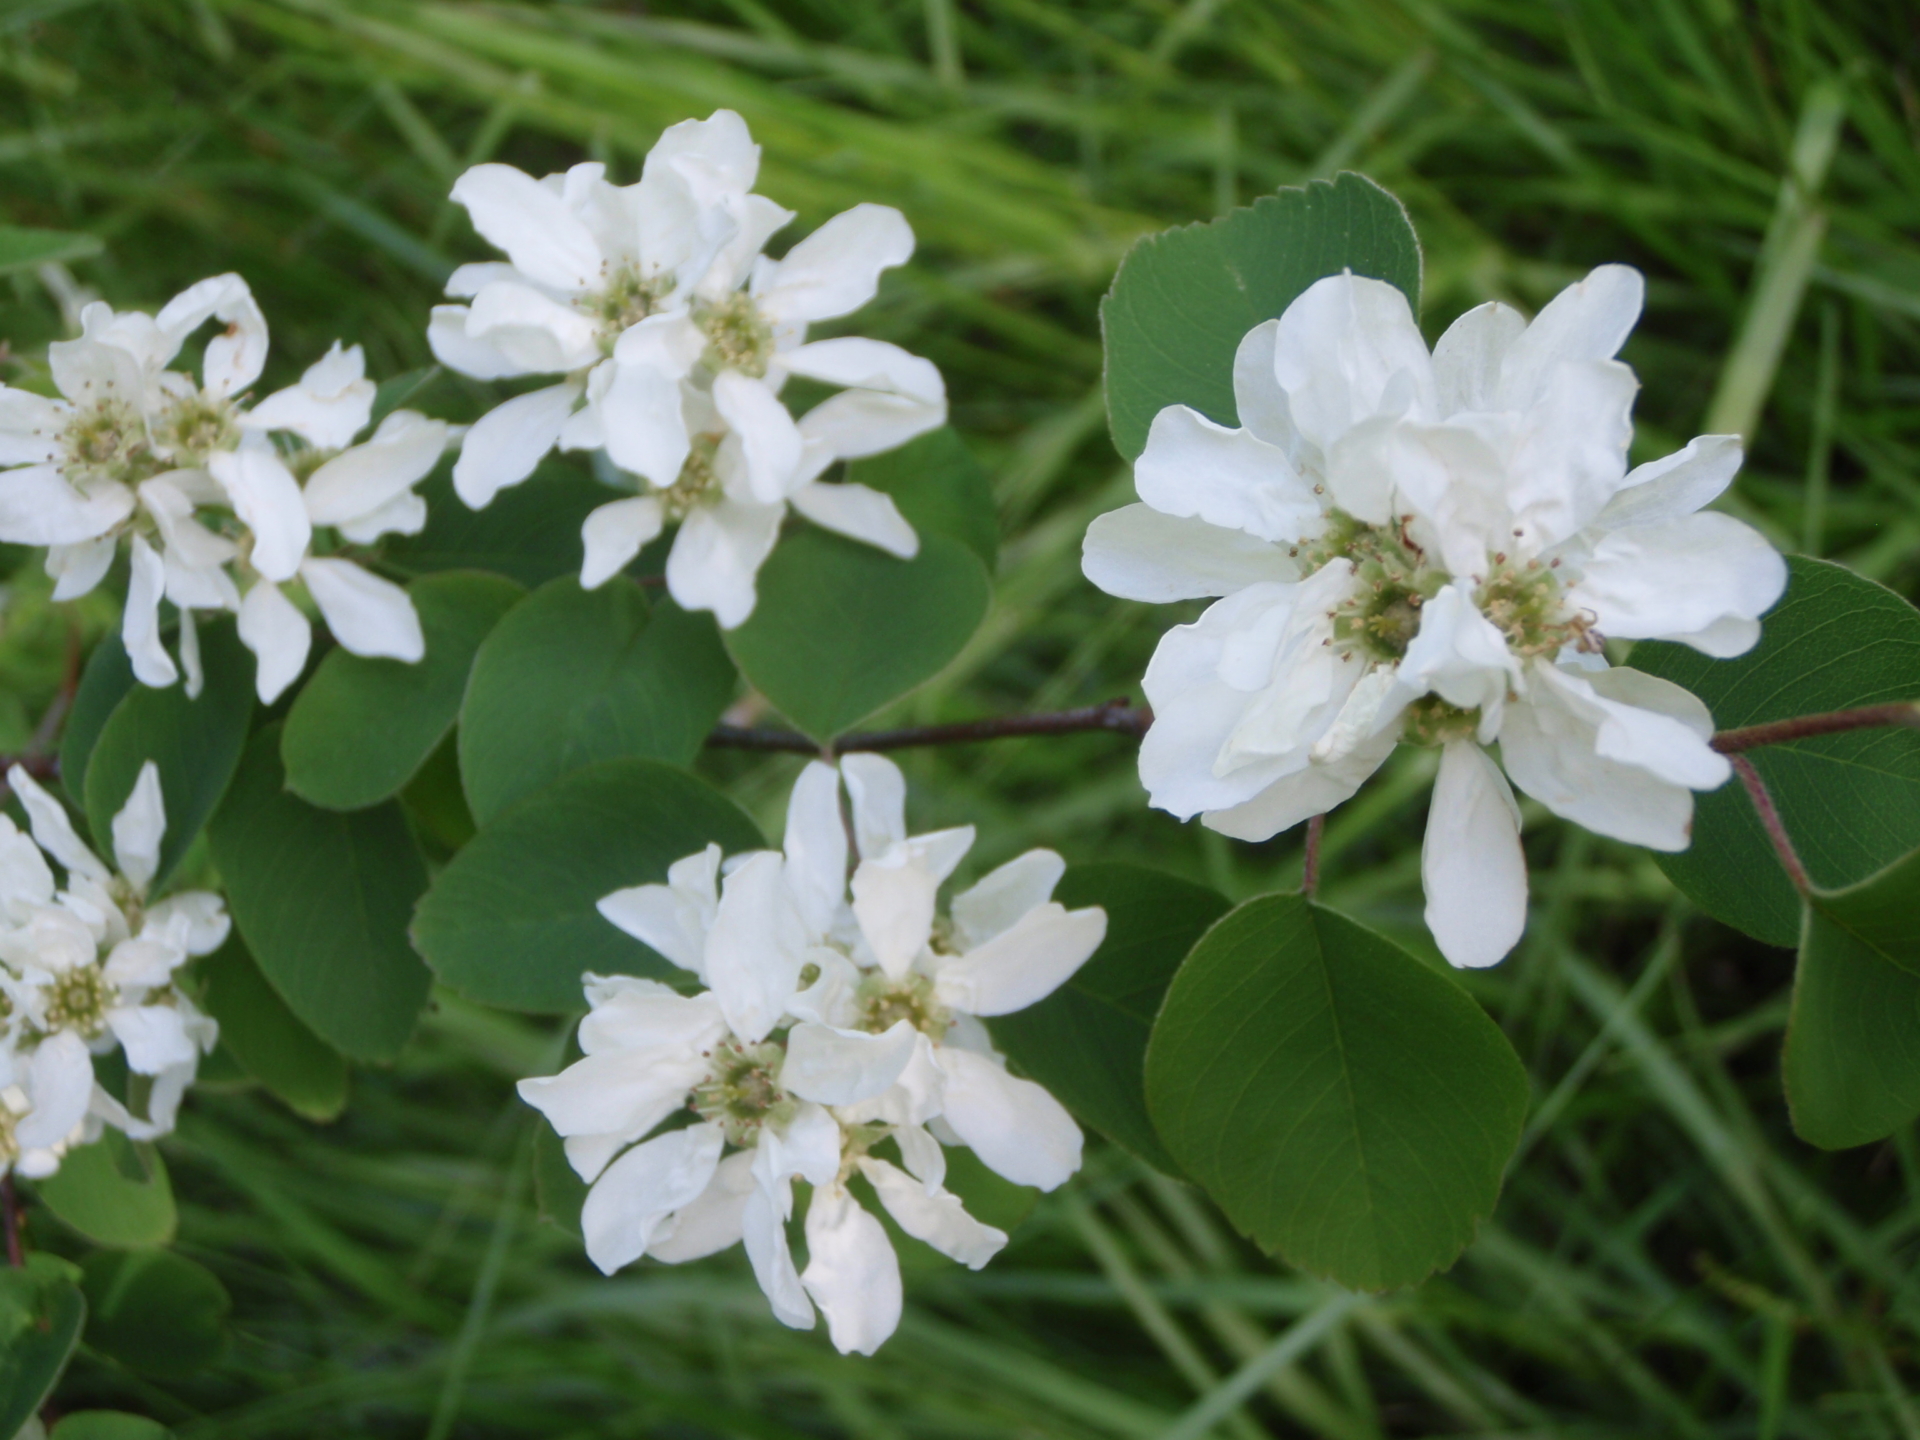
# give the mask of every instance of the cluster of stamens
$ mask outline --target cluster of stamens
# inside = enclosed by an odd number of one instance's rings
[[[46,987],[47,999],[43,1011],[43,1026],[48,1033],[71,1031],[89,1040],[105,1029],[106,1013],[114,998],[113,990],[97,965],[76,965],[56,975]]]
[[[1495,553],[1488,576],[1476,578],[1474,602],[1483,615],[1506,637],[1509,650],[1523,659],[1552,657],[1569,645],[1584,653],[1597,653],[1602,647],[1602,639],[1594,628],[1595,618],[1590,612],[1568,610],[1557,574],[1558,560],[1544,564],[1537,557],[1517,564],[1503,553]]]
[[[140,417],[133,407],[112,395],[80,407],[59,434],[63,455],[61,469],[81,489],[93,482],[110,481],[133,485],[165,468],[155,457]]]
[[[709,1056],[712,1063],[709,1078],[691,1091],[690,1108],[703,1119],[719,1127],[730,1144],[745,1149],[756,1144],[760,1131],[769,1124],[781,1125],[790,1120],[798,1107],[777,1081],[785,1056],[784,1046],[773,1041],[750,1044],[731,1038],[720,1043]]]
[[[237,409],[231,401],[200,391],[175,401],[154,425],[155,446],[175,467],[201,464],[215,451],[228,448],[237,443],[239,432],[236,421]]]
[[[1419,629],[1421,608],[1447,583],[1446,573],[1426,564],[1425,552],[1408,533],[1412,517],[1406,516],[1387,526],[1372,526],[1334,509],[1321,534],[1292,548],[1290,553],[1301,561],[1308,574],[1338,558],[1347,561],[1356,583],[1348,597],[1331,611],[1332,634],[1328,642],[1343,654],[1379,663],[1393,663],[1402,658]]]
[[[625,330],[657,313],[661,303],[675,288],[673,276],[644,277],[630,265],[609,272],[602,288],[581,297],[575,305],[601,324],[601,347],[610,354],[619,337]]]
[[[714,370],[731,369],[753,378],[764,378],[774,351],[773,328],[747,292],[738,292],[696,311],[694,319],[709,341],[704,361]]]
[[[673,485],[654,493],[662,503],[668,522],[682,520],[698,505],[713,495],[720,484],[715,460],[721,436],[709,433],[693,437],[687,458]]]
[[[897,981],[876,970],[864,977],[855,993],[854,1000],[857,1013],[856,1028],[875,1034],[883,1033],[903,1019],[937,1043],[942,1039],[952,1022],[951,1011],[935,996],[932,979],[924,974],[910,973]]]

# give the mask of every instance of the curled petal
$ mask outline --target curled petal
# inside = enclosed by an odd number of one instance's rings
[[[589,229],[556,192],[511,166],[490,163],[469,168],[454,184],[450,198],[467,209],[477,232],[507,255],[515,267],[537,283],[572,293],[594,284],[603,268],[603,256]]]
[[[588,1257],[603,1273],[611,1274],[644,1255],[656,1229],[669,1215],[696,1200],[710,1183],[720,1160],[724,1137],[715,1125],[697,1124],[638,1145],[608,1167],[590,1189],[580,1215]]]
[[[845,315],[861,307],[875,296],[881,271],[906,263],[913,253],[914,237],[905,217],[893,207],[862,203],[831,219],[795,246],[772,269],[768,283],[755,286],[756,298],[769,316],[780,322],[809,322]]]
[[[885,1161],[864,1156],[858,1164],[885,1208],[906,1233],[973,1270],[979,1270],[1007,1244],[1007,1234],[970,1217],[958,1197],[936,1186],[931,1189]]]
[[[665,521],[663,506],[657,497],[641,496],[609,502],[591,512],[582,526],[584,554],[580,582],[583,589],[594,589],[611,579],[636,557],[644,546],[662,531]]]
[[[406,591],[391,582],[377,577],[351,561],[334,558],[315,558],[304,561],[299,571],[336,640],[352,654],[388,658],[414,663],[425,655],[425,641],[418,615]]]
[[[514,397],[489,412],[468,430],[452,472],[456,492],[471,509],[484,508],[501,489],[523,482],[554,445],[582,390],[578,384],[569,382]]]
[[[238,637],[256,656],[256,689],[262,704],[271,704],[302,673],[311,647],[311,627],[306,618],[274,584],[263,580],[256,582],[243,601],[238,616]]]
[[[897,1327],[902,1313],[903,1291],[897,1258],[880,1222],[863,1210],[845,1188],[838,1186],[815,1191],[805,1220],[810,1263],[801,1278],[807,1292],[827,1318],[830,1338],[839,1352],[872,1355]]]
[[[1091,957],[1105,938],[1108,917],[1099,906],[1070,911],[1055,902],[1048,902],[1029,911],[1011,927],[961,956],[944,959],[936,973],[936,992],[947,1005],[975,1016],[1006,1015],[1035,1003],[1065,983]]]
[[[1061,1105],[1040,1085],[1011,1075],[990,1057],[946,1045],[938,1051],[939,1064],[946,1073],[944,1120],[990,1169],[1015,1183],[1052,1191],[1080,1167],[1083,1138],[1079,1129]]]

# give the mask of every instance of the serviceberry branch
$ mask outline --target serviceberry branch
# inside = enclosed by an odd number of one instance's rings
[[[1890,727],[1920,728],[1920,701],[1905,701],[1802,716],[1717,732],[1711,741],[1712,748],[1724,754],[1735,755],[1748,750],[1810,737],[1862,729]]]
[[[1746,790],[1782,866],[1797,891],[1804,895],[1810,891],[1811,883],[1762,778],[1753,764],[1742,755],[1735,755],[1731,763]]]

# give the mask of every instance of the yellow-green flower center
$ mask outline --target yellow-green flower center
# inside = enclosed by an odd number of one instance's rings
[[[777,1082],[786,1051],[780,1044],[770,1041],[749,1045],[734,1038],[723,1042],[711,1053],[712,1067],[709,1078],[691,1092],[691,1107],[701,1118],[719,1127],[729,1143],[744,1149],[756,1144],[760,1131],[769,1123],[779,1125],[792,1118],[798,1106]]]
[[[625,330],[656,313],[661,303],[676,287],[673,276],[644,277],[632,266],[624,266],[612,272],[603,288],[580,298],[575,304],[601,325],[601,346],[608,354]]]
[[[903,1019],[936,1042],[942,1039],[952,1022],[952,1012],[935,996],[932,978],[913,972],[897,981],[876,970],[865,977],[855,992],[856,1028],[875,1034],[883,1033]]]
[[[731,369],[753,378],[765,377],[774,350],[773,327],[746,292],[738,292],[695,312],[695,320],[709,341],[703,360],[712,370]]]
[[[43,1013],[45,1028],[49,1034],[69,1030],[89,1040],[105,1029],[106,1012],[113,1000],[113,992],[98,966],[90,964],[73,967],[56,975],[47,987],[47,998]]]

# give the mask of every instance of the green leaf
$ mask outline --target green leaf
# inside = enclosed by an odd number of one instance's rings
[[[61,1376],[79,1340],[86,1317],[86,1301],[77,1282],[80,1271],[68,1261],[43,1253],[28,1254],[23,1267],[0,1267],[0,1436],[14,1436],[39,1411]]]
[[[887,493],[919,535],[942,534],[968,545],[991,575],[998,560],[998,524],[991,485],[984,470],[952,426],[940,427],[891,452],[849,463],[845,479]]]
[[[599,899],[619,888],[663,881],[669,864],[717,842],[729,855],[765,845],[752,822],[726,797],[684,771],[660,762],[626,757],[576,770],[522,801],[480,831],[440,873],[420,904],[411,930],[417,947],[443,981],[475,1001],[520,1010],[563,1013],[582,1008],[581,977],[585,971],[663,977],[684,973],[604,919],[595,908]]]
[[[67,1152],[57,1173],[36,1183],[36,1192],[49,1211],[75,1231],[101,1245],[128,1249],[164,1245],[173,1239],[178,1218],[165,1163],[150,1143],[128,1141],[118,1130],[106,1129],[98,1141]]]
[[[90,234],[0,225],[0,275],[31,269],[44,265],[87,258],[100,253],[104,247],[99,237]]]
[[[1645,641],[1633,648],[1630,664],[1681,685],[1703,699],[1722,729],[1920,696],[1920,613],[1898,595],[1833,563],[1792,556],[1788,591],[1763,622],[1762,642],[1743,657],[1716,661],[1683,646]],[[1920,731],[1887,729],[1805,739],[1748,752],[1814,885],[1836,891],[1863,880],[1920,845]],[[1654,858],[1674,884],[1711,915],[1769,944],[1790,947],[1800,942],[1801,900],[1787,879],[1743,788],[1737,781],[1697,797],[1691,847]]]
[[[418,535],[385,539],[382,559],[393,568],[410,575],[469,569],[498,573],[533,589],[561,575],[578,575],[583,557],[582,526],[589,512],[621,495],[590,479],[569,463],[548,459],[525,482],[502,491],[484,510],[473,511],[455,495],[446,466],[417,489],[428,504],[428,522]]]
[[[317,809],[285,791],[280,754],[280,725],[264,727],[250,742],[225,803],[208,827],[212,853],[226,886],[231,913],[255,961],[294,1014],[334,1048],[359,1061],[391,1061],[404,1045],[426,1000],[431,977],[407,943],[406,928],[414,903],[426,886],[425,866],[396,802],[345,814]]]
[[[158,1422],[146,1417],[123,1412],[94,1410],[70,1413],[56,1424],[51,1432],[51,1440],[165,1440],[172,1433]]]
[[[992,587],[978,556],[963,543],[943,534],[923,533],[917,558],[905,562],[874,548],[820,530],[803,529],[785,535],[759,575],[757,608],[746,623],[726,636],[728,645],[745,676],[788,718],[811,737],[824,743],[935,675],[959,653],[986,613]]]
[[[1497,1200],[1503,1167],[1517,1143],[1528,1100],[1526,1073],[1503,1034],[1463,989],[1380,936],[1295,894],[1248,901],[1214,926],[1195,947],[1169,989],[1148,1049],[1145,1082],[1151,1115],[1168,1151],[1241,1230],[1295,1265],[1355,1288],[1378,1289],[1412,1284],[1455,1260]]]
[[[214,954],[199,963],[202,1008],[220,1023],[222,1048],[251,1076],[301,1116],[318,1121],[331,1121],[343,1111],[348,1093],[348,1068],[344,1058],[297,1018],[260,971],[237,932]]]
[[[525,593],[517,583],[498,576],[475,572],[449,572],[421,578],[408,587],[425,634],[426,654],[418,664],[357,656],[337,647],[324,658],[290,709],[281,742],[289,789],[315,805],[334,810],[357,810],[387,800],[402,790],[452,728],[459,712],[476,651],[492,629]]]
[[[600,761],[628,755],[688,764],[735,690],[735,673],[710,615],[686,613],[664,596],[651,608],[636,582],[618,575],[595,590],[585,592],[571,576],[552,581],[514,607],[479,648],[461,715],[459,754],[463,783],[474,818],[483,825],[509,805],[569,771]]]
[[[158,1379],[181,1379],[219,1361],[227,1346],[226,1320],[232,1304],[224,1287],[209,1270],[169,1250],[135,1252],[95,1252],[82,1260],[82,1286],[88,1303],[87,1343],[139,1374]]]
[[[98,853],[111,860],[113,820],[126,801],[146,760],[154,760],[159,769],[167,821],[155,885],[162,883],[180,861],[227,791],[244,746],[254,707],[254,663],[230,619],[199,627],[205,682],[200,696],[189,700],[182,682],[162,689],[136,685],[127,691],[104,725],[84,767],[86,812]]]
[[[581,1213],[589,1186],[579,1178],[565,1156],[563,1140],[543,1121],[535,1133],[533,1157],[535,1190],[538,1209],[541,1217],[577,1239],[582,1238]]]
[[[1139,240],[1124,258],[1101,308],[1106,357],[1106,397],[1115,448],[1130,462],[1142,453],[1153,418],[1166,406],[1184,403],[1225,426],[1239,423],[1231,379],[1234,355],[1249,330],[1278,315],[1316,280],[1345,271],[1390,282],[1405,292],[1416,317],[1419,309],[1421,250],[1404,208],[1394,196],[1363,176],[1345,172],[1333,180],[1283,190],[1211,222],[1181,227]]]
[[[1107,937],[1099,949],[1065,986],[1035,1005],[990,1022],[996,1042],[1024,1073],[1039,1082],[1083,1121],[1167,1173],[1180,1176],[1179,1168],[1160,1141],[1147,1110],[1143,1067],[1150,1033],[1170,982],[1198,938],[1231,907],[1217,892],[1141,866],[1107,864],[1069,867],[1054,898],[1070,908],[1100,904],[1108,914]]]
[[[76,807],[84,811],[85,778],[92,751],[112,714],[137,681],[117,630],[103,637],[88,658],[64,726],[60,751],[60,769],[63,782]]]

